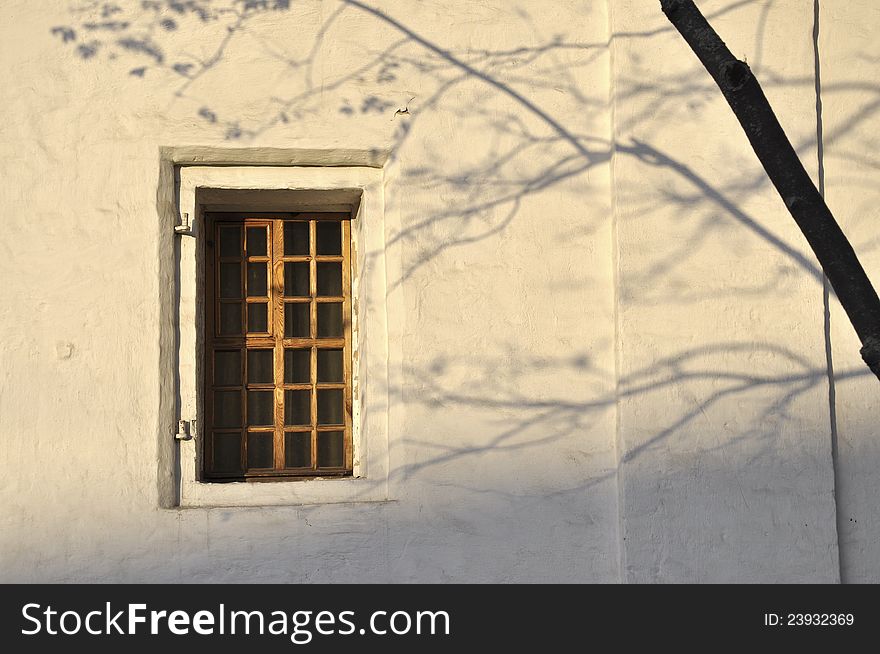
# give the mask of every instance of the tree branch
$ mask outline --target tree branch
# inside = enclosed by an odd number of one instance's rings
[[[875,375],[880,379],[880,300],[850,244],[802,164],[777,119],[761,87],[746,63],[736,59],[696,6],[692,0],[661,0],[661,8],[716,82],[746,134],[763,167],[816,256],[847,315],[862,343],[861,356]]]

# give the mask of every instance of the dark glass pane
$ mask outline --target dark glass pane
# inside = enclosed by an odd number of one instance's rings
[[[241,395],[240,391],[216,391],[214,394],[214,405],[213,409],[214,415],[214,426],[220,428],[232,428],[241,426],[242,418]]]
[[[310,383],[310,350],[306,349],[285,349],[285,360],[284,379],[285,383]]]
[[[215,433],[213,439],[213,459],[214,465],[213,470],[216,472],[236,472],[241,470],[241,437],[239,433]]]
[[[339,221],[316,221],[316,253],[320,255],[340,255],[342,251],[341,224]]]
[[[309,226],[307,222],[284,222],[284,255],[309,255]]]
[[[219,333],[222,335],[236,335],[241,334],[241,322],[242,318],[241,309],[241,304],[237,303],[222,303],[220,306],[220,328]]]
[[[267,240],[265,227],[252,227],[247,229],[247,256],[267,256]]]
[[[267,304],[263,303],[253,303],[248,305],[248,332],[268,332],[268,315]]]
[[[247,380],[249,384],[266,383],[274,383],[273,369],[274,371],[273,360],[274,354],[273,350],[256,350],[252,349],[248,350],[247,373]]]
[[[317,432],[317,441],[318,467],[344,467],[344,431]]]
[[[342,263],[332,262],[317,262],[317,295],[322,296],[342,296]]]
[[[260,263],[249,263],[247,267],[247,294],[252,297],[256,296],[261,297],[267,296],[268,280],[267,267],[266,263],[258,262]]]
[[[289,297],[307,297],[310,295],[309,276],[309,262],[286,262],[284,266],[285,276],[285,295]]]
[[[285,432],[285,467],[311,467],[311,432]]]
[[[310,337],[310,303],[285,303],[285,337]]]
[[[270,426],[274,423],[273,406],[274,391],[248,391],[248,410],[247,423],[251,426]]]
[[[344,382],[343,350],[339,349],[318,349],[317,354],[317,382]]]
[[[219,227],[220,239],[220,247],[219,249],[221,257],[241,257],[241,228],[237,225],[227,225]]]
[[[317,307],[317,338],[331,338],[343,336],[342,303],[319,303]]]
[[[225,298],[236,299],[242,297],[241,286],[241,267],[239,263],[220,263],[219,290],[219,298]]]
[[[317,390],[317,425],[323,425],[344,424],[343,411],[343,407],[344,397],[342,389],[330,389],[326,390]]]
[[[247,458],[248,468],[274,468],[274,460],[273,433],[268,433],[248,432],[247,453]]]
[[[214,365],[214,384],[219,386],[228,385],[241,385],[241,351],[216,351]]]
[[[285,390],[285,425],[307,425],[311,424],[311,391],[307,390]]]

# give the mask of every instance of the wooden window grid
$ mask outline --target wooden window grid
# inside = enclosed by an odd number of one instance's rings
[[[206,242],[206,352],[205,405],[208,427],[203,453],[204,478],[214,481],[252,480],[351,475],[352,469],[351,295],[350,216],[345,213],[296,213],[284,214],[208,212],[206,216],[209,237]]]

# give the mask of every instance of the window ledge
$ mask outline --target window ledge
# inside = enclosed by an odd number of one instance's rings
[[[384,502],[389,500],[386,480],[376,480],[360,477],[314,478],[278,481],[210,483],[195,481],[185,481],[181,489],[180,508],[255,507],[262,506],[290,506],[314,504]]]

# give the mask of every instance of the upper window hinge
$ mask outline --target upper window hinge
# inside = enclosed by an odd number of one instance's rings
[[[178,428],[174,438],[177,440],[191,440],[194,436],[196,428],[196,420],[189,421],[185,420],[178,420]]]
[[[181,224],[175,226],[174,229],[175,233],[179,235],[186,235],[193,236],[189,213],[184,212],[181,216]]]

